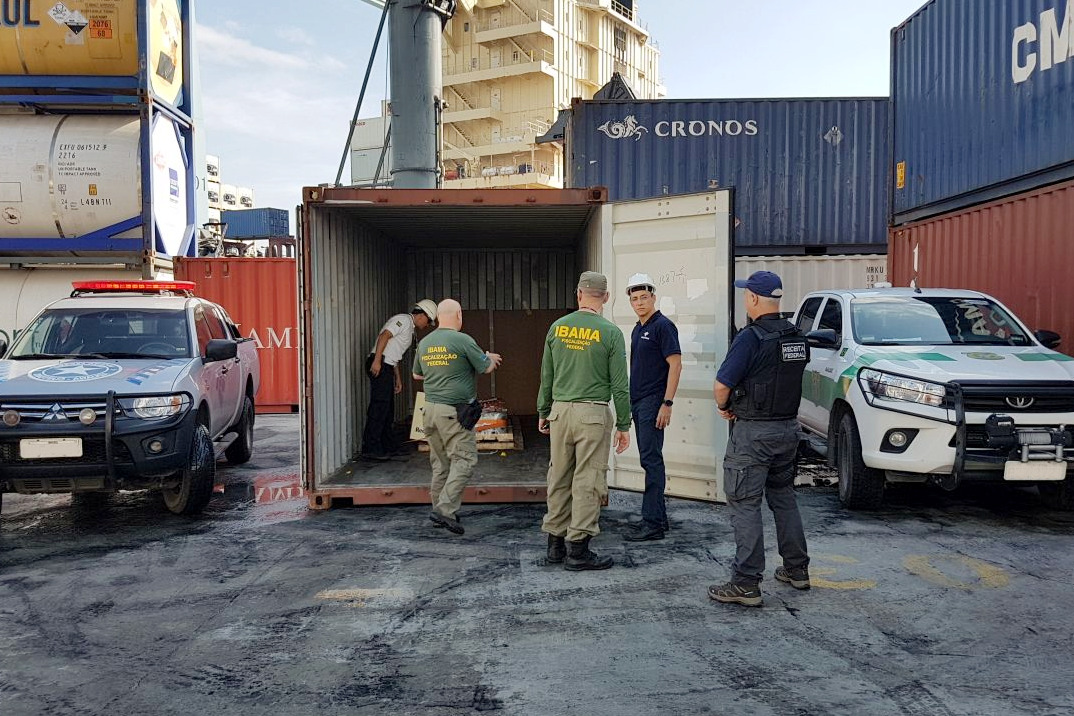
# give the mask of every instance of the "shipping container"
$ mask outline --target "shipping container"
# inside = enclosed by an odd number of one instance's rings
[[[184,52],[187,36],[178,0],[7,0],[3,1],[4,16],[0,29],[0,75],[39,77],[72,76],[117,77],[138,77],[143,70],[155,95],[166,102],[177,106],[182,95],[185,69]],[[140,50],[144,43],[147,61],[143,67]]]
[[[38,267],[20,267],[6,266],[0,267],[0,339],[9,345],[35,316],[49,304],[72,294],[72,281],[107,280],[138,280],[143,278],[141,268],[125,268],[120,266],[80,267],[69,265],[57,265]],[[172,278],[172,273],[158,272],[152,278],[167,280]]]
[[[152,194],[152,217],[157,241],[156,250],[171,257],[189,252],[193,236],[193,197],[189,190],[186,144],[170,118],[158,114],[148,138],[143,137],[138,116],[36,115],[0,115],[0,203],[5,221],[0,222],[0,253],[7,256],[56,252],[97,252],[128,253],[141,256],[145,248],[142,229],[143,185],[138,179],[143,171],[143,144],[148,141],[154,161],[147,168]]]
[[[882,254],[865,255],[737,257],[735,263],[735,279],[747,279],[753,272],[762,270],[774,272],[782,278],[784,291],[780,307],[785,311],[794,311],[803,297],[810,292],[829,289],[870,288],[887,280],[887,256]],[[743,292],[739,291],[736,295],[735,325],[742,328],[746,319]]]
[[[218,157],[213,155],[206,155],[206,172],[209,182],[219,184],[220,168],[220,161]]]
[[[227,239],[285,237],[290,235],[290,219],[288,210],[272,208],[225,210],[221,213],[222,221],[227,224]]]
[[[256,413],[297,413],[299,403],[297,293],[297,272],[295,259],[253,258],[186,258],[175,261],[175,279],[196,282],[196,294],[222,306],[239,326],[241,334],[257,343],[261,369],[261,384],[255,399]]]
[[[1067,0],[933,0],[892,31],[893,176],[893,224],[900,224],[1007,196],[1074,177],[1074,132],[1069,131],[1074,108],[1074,62],[1065,61],[1074,57],[1074,2]]]
[[[837,99],[594,101],[574,101],[566,135],[570,186],[607,186],[611,201],[637,199],[734,187],[736,194],[736,251],[738,255],[883,252],[886,241],[888,102],[886,98],[845,98]]]
[[[1031,330],[1056,330],[1063,338],[1060,350],[1074,356],[1074,280],[1071,275],[1074,262],[1074,182],[1067,182],[892,229],[889,259],[894,284],[905,286],[915,277],[921,287],[979,290],[994,296],[1013,310]]]
[[[536,432],[536,397],[543,341],[551,321],[574,310],[574,288],[581,270],[601,270],[609,277],[611,297],[603,313],[628,334],[637,319],[620,287],[633,272],[648,271],[659,284],[660,308],[678,323],[685,367],[676,402],[676,421],[665,442],[669,494],[700,499],[721,499],[720,463],[726,442],[726,427],[716,412],[711,391],[717,363],[725,353],[730,335],[733,191],[724,191],[617,204],[607,204],[605,190],[367,190],[348,188],[306,188],[299,253],[302,474],[312,508],[327,508],[336,500],[356,503],[427,503],[430,475],[427,456],[418,454],[405,464],[361,463],[358,458],[368,399],[364,362],[384,321],[422,298],[459,298],[464,306],[464,329],[486,348],[504,355],[502,369],[479,382],[480,397],[501,397],[518,420],[525,448],[482,457],[465,496],[466,502],[543,501],[548,455],[548,439]],[[609,485],[642,491],[645,479],[635,446],[610,462]],[[407,385],[398,418],[412,410],[411,351],[402,362]]]
[[[238,199],[238,191],[236,186],[229,184],[221,184],[221,208],[225,210],[239,208]]]

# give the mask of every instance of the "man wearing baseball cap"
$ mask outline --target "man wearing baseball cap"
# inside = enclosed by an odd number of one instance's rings
[[[398,448],[393,430],[394,412],[394,395],[402,393],[402,379],[399,364],[405,353],[413,344],[416,330],[423,330],[437,321],[437,304],[428,298],[415,302],[409,313],[403,313],[392,316],[383,326],[365,362],[366,371],[370,381],[370,399],[363,436],[361,458],[387,461]]]
[[[724,460],[724,486],[735,536],[736,550],[730,581],[709,587],[708,595],[718,602],[762,606],[761,583],[765,566],[761,503],[764,495],[775,519],[778,549],[784,563],[774,571],[775,579],[801,590],[810,588],[807,545],[793,487],[799,434],[797,414],[801,397],[803,372],[810,356],[808,344],[797,328],[778,313],[784,288],[778,275],[767,271],[757,271],[744,281],[735,281],[736,287],[744,289],[744,301],[749,323],[735,338],[718,372],[713,391],[720,416],[731,421],[731,434]]]
[[[563,563],[565,569],[573,571],[607,569],[613,565],[612,557],[598,555],[589,549],[590,540],[599,533],[599,517],[603,500],[607,495],[607,475],[609,450],[613,426],[617,453],[628,448],[631,417],[624,333],[599,313],[609,298],[607,278],[598,272],[587,271],[581,274],[576,293],[578,310],[554,322],[547,333],[542,360],[540,386],[537,405],[540,432],[550,434],[551,458],[547,476],[547,511],[541,529],[548,534],[547,563]],[[615,416],[609,408],[609,401],[614,401]]]

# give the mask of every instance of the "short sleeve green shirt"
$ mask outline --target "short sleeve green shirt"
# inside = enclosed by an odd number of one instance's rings
[[[471,336],[450,328],[438,328],[421,340],[416,351],[412,373],[423,377],[424,390],[427,402],[450,405],[465,403],[476,397],[476,375],[487,371],[491,359],[480,348]]]

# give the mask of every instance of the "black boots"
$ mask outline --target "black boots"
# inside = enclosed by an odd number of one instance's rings
[[[548,541],[546,562],[549,564],[557,564],[562,563],[566,555],[566,549],[565,538],[561,536],[557,536],[548,534]]]
[[[588,536],[581,540],[566,542],[567,551],[564,568],[570,571],[597,570],[609,569],[613,564],[612,557],[602,557],[589,550],[589,543],[592,538]],[[551,552],[551,545],[549,551]]]

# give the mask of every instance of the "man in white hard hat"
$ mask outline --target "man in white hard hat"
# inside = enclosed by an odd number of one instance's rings
[[[682,369],[681,353],[677,328],[673,322],[656,309],[655,283],[648,274],[638,273],[628,279],[626,293],[638,320],[632,332],[630,359],[630,389],[631,409],[641,464],[645,472],[645,488],[642,504],[642,520],[634,532],[624,537],[628,541],[639,542],[663,539],[669,527],[664,496],[666,484],[665,466],[662,452],[665,429],[672,420],[672,408]]]
[[[389,460],[398,447],[393,430],[394,412],[394,395],[402,392],[402,379],[399,364],[406,352],[413,344],[416,330],[423,330],[437,321],[437,305],[431,299],[422,299],[413,305],[409,313],[403,313],[392,316],[383,326],[365,363],[367,374],[370,380],[370,398],[363,437],[361,456],[366,459]]]

